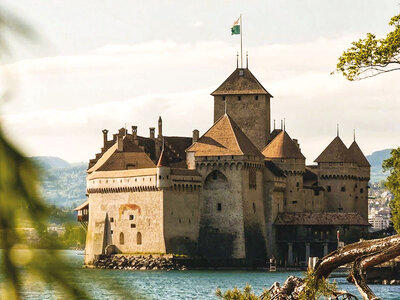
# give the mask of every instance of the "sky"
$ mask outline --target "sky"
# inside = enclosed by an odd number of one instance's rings
[[[274,98],[271,103],[271,123],[275,118],[277,125],[285,117],[288,134],[298,140],[309,165],[336,135],[336,125],[340,124],[340,135],[347,146],[351,144],[355,128],[357,141],[365,155],[383,149],[400,146],[400,123],[398,119],[400,108],[400,73],[395,72],[356,82],[349,82],[339,74],[329,75],[335,68],[338,56],[354,42],[370,31],[383,38],[390,29],[388,23],[391,17],[400,13],[400,1],[356,0],[351,1],[305,0],[230,1],[226,0],[179,1],[85,0],[54,1],[42,0],[3,0],[0,12],[17,16],[36,32],[32,39],[24,40],[6,32],[12,55],[0,64],[0,92],[11,97],[0,100],[0,119],[8,137],[30,156],[57,156],[71,162],[88,161],[102,146],[102,129],[107,128],[112,133],[125,126],[137,125],[139,134],[149,136],[149,127],[156,127],[158,116],[163,117],[163,134],[168,135],[191,136],[194,128],[204,133],[213,123],[213,100],[210,94],[236,69],[236,54],[240,47],[239,36],[230,36],[230,27],[239,15],[243,15],[243,49],[249,53],[249,68]]]

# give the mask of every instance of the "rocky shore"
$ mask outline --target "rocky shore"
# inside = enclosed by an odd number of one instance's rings
[[[135,270],[164,270],[168,271],[173,270],[187,270],[186,266],[179,263],[175,260],[173,256],[154,256],[150,255],[146,256],[141,255],[137,256],[135,255],[111,255],[109,256],[100,257],[96,260],[95,260],[92,267],[103,269]]]

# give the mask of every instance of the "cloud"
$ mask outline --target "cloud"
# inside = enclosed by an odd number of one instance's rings
[[[193,27],[198,28],[203,27],[204,26],[204,22],[199,20],[200,21],[195,21],[197,22],[193,23]]]
[[[235,66],[236,45],[219,41],[205,41],[194,43],[180,43],[173,41],[153,41],[134,45],[109,45],[78,55],[41,58],[21,61],[3,66],[7,73],[18,77],[21,84],[14,100],[6,107],[3,121],[9,134],[31,154],[56,155],[73,161],[86,159],[94,154],[101,146],[101,129],[106,127],[114,131],[123,126],[138,125],[140,134],[148,135],[148,127],[155,126],[159,114],[164,118],[164,132],[170,135],[191,135],[191,131],[196,128],[203,132],[211,126],[213,119],[213,103],[210,94],[229,74]],[[389,74],[358,82],[348,82],[339,75],[330,75],[341,52],[349,46],[355,36],[347,36],[336,39],[319,39],[313,42],[285,45],[261,45],[248,47],[250,69],[274,97],[271,103],[272,119],[278,120],[285,118],[289,135],[298,139],[309,163],[323,150],[336,134],[336,123],[340,124],[342,137],[348,146],[352,140],[353,128],[357,129],[357,139],[365,153],[398,145],[400,126],[395,120],[400,109],[400,101],[396,98],[400,91],[396,74]]]

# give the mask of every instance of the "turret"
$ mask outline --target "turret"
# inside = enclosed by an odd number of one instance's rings
[[[123,147],[123,141],[124,137],[126,134],[126,130],[125,128],[121,128],[120,130],[119,128],[119,132],[117,136],[117,151],[119,152],[123,152],[124,148]]]
[[[162,137],[163,136],[162,131],[162,120],[161,116],[159,116],[158,123],[158,137]]]
[[[171,170],[167,156],[163,149],[160,156],[159,160],[157,164],[157,187],[160,188],[168,188],[172,186],[172,182],[170,177],[171,175]]]
[[[137,145],[139,144],[137,132],[137,126],[133,126],[131,127],[132,129],[132,134],[133,142]]]
[[[108,130],[107,129],[103,129],[102,131],[103,135],[103,142],[104,148],[105,148],[108,141],[108,136],[107,138],[108,132]]]
[[[194,131],[193,129],[193,135],[192,144],[196,143],[198,141],[199,137],[199,130],[195,129]]]

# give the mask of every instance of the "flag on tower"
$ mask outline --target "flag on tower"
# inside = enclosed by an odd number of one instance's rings
[[[234,23],[232,27],[231,28],[231,35],[235,35],[240,34],[240,28],[241,24],[240,20],[241,18],[239,17]]]

